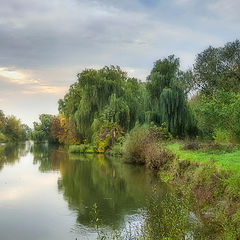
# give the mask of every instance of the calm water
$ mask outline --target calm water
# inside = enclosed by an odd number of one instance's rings
[[[93,205],[97,203],[102,229],[118,228],[122,227],[130,222],[136,222],[141,221],[141,211],[145,206],[146,197],[151,191],[157,180],[152,174],[142,167],[138,167],[124,164],[118,159],[110,159],[100,155],[88,155],[84,156],[74,155],[69,155],[65,150],[45,144],[34,145],[29,142],[24,144],[14,145],[4,145],[0,146],[0,239],[5,240],[55,240],[96,239],[96,233],[91,222]],[[163,186],[161,191],[165,191]]]

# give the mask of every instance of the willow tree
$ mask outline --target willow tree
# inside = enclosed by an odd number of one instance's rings
[[[126,131],[127,131],[133,127],[138,119],[139,106],[141,105],[139,90],[139,82],[133,78],[128,78],[126,73],[122,71],[119,67],[109,66],[111,67],[105,67],[99,70],[87,69],[78,74],[78,79],[76,83],[72,85],[69,91],[62,100],[59,100],[59,111],[69,117],[75,124],[80,134],[86,137],[89,141],[96,130],[95,126],[98,126],[105,121],[112,123],[114,122],[118,124]]]
[[[169,131],[176,136],[184,136],[191,127],[192,123],[192,118],[188,108],[186,95],[180,83],[180,76],[182,76],[182,73],[179,69],[179,59],[174,57],[174,55],[172,55],[167,58],[160,60],[156,61],[150,75],[148,76],[147,81],[147,89],[149,93],[150,97],[151,105],[151,120],[155,122],[156,124],[161,125],[162,123],[166,123]]]

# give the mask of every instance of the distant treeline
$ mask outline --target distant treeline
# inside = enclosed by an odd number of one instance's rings
[[[77,81],[72,85],[64,98],[59,100],[59,115],[55,116],[44,114],[40,115],[40,123],[34,123],[33,138],[37,141],[47,140],[67,144],[76,144],[91,143],[99,148],[109,146],[115,142],[117,138],[127,133],[137,125],[151,125],[160,126],[164,125],[174,138],[194,137],[198,136],[202,138],[215,139],[222,141],[238,141],[240,137],[240,41],[236,40],[218,48],[210,47],[197,55],[193,68],[186,71],[180,70],[180,60],[173,55],[155,62],[153,68],[145,82],[141,82],[135,78],[129,78],[126,73],[117,66],[106,66],[100,70],[86,69],[77,75]]]
[[[5,115],[1,109],[0,111],[0,142],[8,142],[23,141],[29,139],[31,136],[31,130],[26,124],[22,124],[21,121],[14,116],[13,115],[9,116],[5,116]]]

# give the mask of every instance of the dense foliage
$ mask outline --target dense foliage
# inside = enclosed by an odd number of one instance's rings
[[[165,123],[169,131],[175,136],[183,137],[189,134],[196,134],[191,132],[193,125],[192,117],[187,102],[187,94],[189,86],[189,72],[185,73],[179,70],[179,60],[173,56],[167,58],[156,62],[147,83],[143,83],[134,78],[130,78],[118,67],[111,66],[103,68],[99,70],[89,69],[85,70],[78,74],[78,80],[70,88],[68,93],[59,102],[59,106],[60,118],[63,114],[67,120],[71,122],[77,133],[77,138],[80,143],[94,143],[100,152],[107,150],[116,140],[116,136],[121,136],[130,131],[137,123],[141,125],[145,123],[149,124],[152,122],[159,126]],[[60,126],[60,122],[58,119],[58,126]],[[68,140],[64,141],[69,143],[71,141]],[[55,136],[58,135],[55,130]],[[59,129],[59,133],[63,130]],[[56,138],[61,139],[59,136]],[[60,140],[59,142],[65,142]]]
[[[240,40],[235,40],[237,41],[227,43],[224,47],[215,48],[211,46],[198,55],[196,61],[194,65],[194,71],[196,87],[205,94],[210,95],[217,90],[223,90],[233,92],[240,92]]]
[[[133,127],[136,121],[140,119],[140,110],[142,101],[141,87],[139,83],[136,79],[127,77],[126,73],[122,71],[119,67],[109,66],[111,67],[105,67],[99,70],[88,69],[78,74],[78,81],[70,87],[69,91],[62,100],[59,100],[59,109],[60,113],[64,113],[66,117],[71,119],[77,128],[79,134],[89,142],[93,140],[92,137],[94,133],[100,129],[101,125],[106,122],[119,124],[126,132]]]
[[[0,111],[0,142],[17,141],[23,141],[29,139],[31,134],[31,130],[26,124],[22,124],[21,121],[14,116],[13,115],[9,116],[5,116],[5,115],[1,109]]]
[[[150,95],[151,109],[151,120],[152,120],[159,125],[166,122],[169,132],[176,136],[185,136],[188,131],[193,128],[193,123],[191,115],[187,103],[187,96],[182,87],[181,80],[182,73],[179,69],[179,60],[172,55],[167,58],[168,59],[159,60],[155,63],[150,75],[148,77],[147,89]]]
[[[35,141],[39,142],[46,141],[53,142],[54,140],[51,133],[52,124],[53,120],[53,116],[49,114],[41,114],[39,117],[40,123],[36,122],[32,123],[34,124],[34,130],[32,136]]]
[[[213,138],[219,141],[239,141],[240,135],[240,121],[239,123],[240,116],[239,107],[240,101],[239,97],[240,91],[240,40],[235,40],[237,41],[227,43],[224,47],[215,48],[211,46],[198,55],[194,67],[193,81],[195,90],[197,88],[197,94],[190,100],[191,109],[193,110],[201,136],[205,138]]]

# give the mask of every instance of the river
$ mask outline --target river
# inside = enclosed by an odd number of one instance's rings
[[[0,239],[5,240],[55,240],[96,239],[97,235],[95,226],[92,220],[97,217],[102,221],[99,221],[100,227],[98,231],[109,231],[109,229],[118,229],[130,224],[134,224],[141,221],[141,213],[144,209],[146,205],[146,198],[151,194],[152,188],[157,183],[157,179],[152,172],[140,166],[134,166],[122,163],[121,159],[116,158],[104,157],[104,155],[69,155],[65,149],[56,146],[45,144],[34,144],[30,142],[18,144],[8,144],[0,146]],[[166,192],[166,188],[163,184],[160,191]],[[97,206],[97,210],[94,214],[94,206]]]

